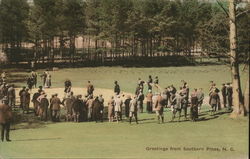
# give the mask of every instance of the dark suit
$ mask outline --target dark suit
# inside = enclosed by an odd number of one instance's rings
[[[223,98],[223,102],[224,108],[228,107],[226,106],[227,102],[226,95],[227,95],[227,91],[225,90],[227,90],[226,86],[222,86],[221,93]]]
[[[230,86],[228,86],[227,89],[227,96],[228,106],[230,110],[232,106],[232,102],[233,88]]]
[[[210,104],[213,110],[213,112],[216,111],[218,106],[220,102],[220,99],[218,93],[214,92],[210,94],[209,104]]]
[[[1,140],[4,141],[4,134],[6,137],[6,141],[10,141],[9,139],[10,125],[12,117],[11,107],[5,104],[0,104],[0,123],[2,127],[1,136]],[[5,132],[6,130],[6,134]]]
[[[98,120],[102,120],[102,115],[101,111],[103,110],[102,107],[102,106],[101,102],[97,99],[96,98],[93,102],[93,112],[92,117],[93,115],[93,121],[94,119],[97,123]]]

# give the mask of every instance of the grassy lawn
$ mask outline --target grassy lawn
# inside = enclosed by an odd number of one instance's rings
[[[249,143],[248,145],[249,122],[248,118],[233,119],[229,118],[229,114],[223,109],[214,116],[210,115],[208,106],[204,106],[200,117],[200,121],[196,122],[184,121],[170,123],[171,115],[169,110],[165,111],[165,117],[166,123],[158,125],[154,114],[143,113],[138,115],[140,120],[138,126],[134,123],[130,126],[128,122],[116,123],[97,123],[93,122],[75,123],[52,123],[44,124],[40,127],[29,129],[18,129],[11,132],[12,143],[0,143],[0,156],[7,158],[92,158],[145,158],[190,159],[236,159],[247,158]],[[191,88],[202,87],[207,94],[209,86],[209,81],[213,80],[220,86],[221,83],[230,81],[230,69],[225,66],[219,65],[217,66],[177,67],[155,68],[133,68],[111,67],[85,68],[63,69],[52,73],[52,81],[54,87],[63,87],[65,78],[71,79],[74,87],[85,87],[87,80],[91,80],[95,87],[113,89],[113,81],[118,80],[123,91],[128,92],[134,92],[138,76],[147,81],[148,75],[159,76],[161,86],[164,87],[173,83],[178,89],[182,79],[186,80]],[[24,81],[13,79],[20,77],[24,78],[28,73],[19,71],[11,73],[12,80],[19,86],[25,85]],[[184,151],[185,146],[187,148],[200,148],[200,151]],[[147,150],[150,148],[157,148],[169,148],[165,151],[159,150]],[[248,74],[244,73],[242,77],[244,83]],[[12,127],[17,128],[20,124]],[[40,73],[44,70],[37,70]],[[216,149],[221,151],[214,151]],[[223,151],[224,148],[228,149]]]
[[[74,68],[60,69],[57,71],[51,72],[52,78],[52,87],[64,87],[64,80],[69,79],[72,81],[73,87],[86,87],[87,81],[91,80],[95,87],[113,89],[114,85],[114,81],[117,80],[120,84],[122,91],[134,93],[137,82],[139,77],[146,81],[148,80],[148,75],[152,75],[152,77],[158,76],[159,78],[160,86],[163,88],[172,84],[178,89],[181,84],[181,80],[186,80],[191,88],[198,88],[202,87],[207,94],[210,85],[208,81],[214,81],[220,89],[222,83],[230,82],[231,80],[230,70],[228,66],[222,65],[216,65],[212,66],[199,66],[171,67],[137,68],[110,67],[83,68]],[[12,70],[11,76],[12,80],[20,87],[26,84],[25,78],[30,74],[22,70],[16,71]],[[246,78],[248,75],[247,71],[242,73],[242,84],[243,88],[246,81]],[[37,70],[38,74],[42,74],[44,70]],[[38,84],[41,84],[41,80],[42,79],[38,78]],[[19,80],[16,79],[19,78]]]
[[[131,126],[128,122],[118,123],[97,123],[93,122],[77,123],[64,123],[48,124],[44,127],[29,129],[20,129],[10,132],[13,142],[9,143],[0,143],[0,153],[3,157],[10,158],[20,157],[27,158],[44,158],[48,157],[65,158],[124,158],[160,158],[179,159],[177,158],[194,159],[203,158],[211,159],[246,158],[248,153],[248,119],[232,119],[228,118],[228,114],[223,109],[220,114],[212,116],[207,112],[208,108],[204,106],[200,122],[193,122],[187,121],[170,123],[171,116],[170,112],[165,112],[166,124],[157,124],[154,114],[148,114],[144,113],[139,115],[140,122],[137,126],[134,122]],[[197,151],[183,151],[184,147],[188,147],[203,148],[203,150]],[[155,150],[147,150],[147,147],[160,147],[169,148],[167,151]],[[218,148],[220,151],[214,151],[208,148]],[[182,150],[174,150],[169,147],[178,148]],[[222,151],[224,146],[228,151]],[[231,147],[234,151],[230,151]]]

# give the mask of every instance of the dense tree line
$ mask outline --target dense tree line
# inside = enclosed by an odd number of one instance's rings
[[[222,8],[215,3],[201,2],[197,0],[174,1],[162,0],[57,0],[33,0],[32,4],[24,0],[0,0],[0,41],[2,50],[8,53],[9,57],[17,61],[27,57],[32,57],[36,59],[42,59],[49,58],[53,63],[54,57],[70,57],[72,58],[82,56],[92,58],[116,56],[124,57],[131,56],[153,56],[161,54],[168,55],[191,55],[193,50],[200,50],[206,55],[216,54],[217,55],[226,55],[229,51],[229,40],[228,36],[229,28],[228,17],[224,12]],[[249,33],[249,14],[241,14],[238,21],[238,50],[243,57],[248,56],[250,44]],[[83,42],[88,45],[81,49],[82,54],[80,56],[76,48],[75,39],[78,37],[83,37]],[[238,11],[244,11],[250,8],[249,3],[244,7],[239,7]],[[32,49],[25,49],[25,43],[32,43]],[[94,47],[90,47],[90,41],[94,41]],[[227,6],[227,3],[222,4]]]

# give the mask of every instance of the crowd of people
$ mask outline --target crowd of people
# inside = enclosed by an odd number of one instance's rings
[[[41,75],[43,84],[43,86],[39,86],[37,91],[31,96],[30,90],[36,87],[37,81],[37,73],[32,71],[28,79],[33,84],[27,83],[27,87],[23,87],[19,92],[20,102],[19,108],[22,109],[23,113],[28,113],[32,110],[34,114],[42,120],[46,121],[50,119],[54,122],[59,122],[62,118],[61,109],[65,108],[65,121],[81,122],[86,121],[104,122],[105,111],[109,122],[119,122],[123,121],[124,116],[129,123],[132,123],[133,119],[138,125],[138,113],[144,113],[144,103],[146,103],[146,112],[150,114],[155,113],[157,117],[158,123],[164,123],[164,109],[170,109],[172,113],[171,121],[175,121],[176,116],[180,122],[183,115],[184,120],[188,120],[188,111],[190,121],[197,121],[198,119],[205,96],[202,88],[196,89],[196,88],[191,92],[187,83],[183,79],[181,85],[178,90],[172,85],[165,88],[160,87],[159,80],[157,76],[153,79],[151,75],[148,77],[148,81],[146,82],[139,77],[138,80],[134,95],[126,95],[122,94],[118,81],[114,81],[114,95],[108,99],[106,111],[103,96],[94,94],[95,89],[91,81],[88,81],[86,86],[87,90],[85,95],[75,95],[71,88],[72,88],[72,82],[68,79],[65,81],[64,98],[60,99],[57,93],[48,98],[46,92],[46,88],[51,88],[51,75],[47,70]],[[221,90],[217,88],[215,83],[211,81],[211,86],[209,90],[209,102],[212,114],[221,109],[221,106],[219,92],[221,91],[222,101],[225,108],[232,109],[232,87],[230,83],[222,84]],[[11,109],[13,109],[16,105],[16,98],[15,85],[6,83],[6,74],[5,72],[1,74],[0,87],[0,101]],[[9,127],[1,123],[5,132],[9,132]],[[33,104],[33,109],[29,109],[31,101]],[[147,86],[147,90],[143,90],[145,86]]]

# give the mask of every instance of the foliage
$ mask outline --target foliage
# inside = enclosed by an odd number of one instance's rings
[[[98,49],[106,49],[107,45],[100,45],[100,42],[111,43],[111,48],[107,52],[118,56],[126,54],[138,56],[152,56],[156,53],[161,52],[166,52],[181,53],[185,55],[191,55],[195,48],[206,54],[226,55],[229,49],[228,32],[228,18],[223,9],[216,3],[203,2],[196,0],[175,1],[157,0],[69,0],[34,0],[32,4],[28,6],[26,0],[2,0],[0,15],[1,19],[0,28],[0,37],[1,43],[8,45],[14,45],[14,43],[27,42],[34,43],[35,57],[47,57],[54,58],[55,54],[59,56],[70,55],[74,58],[75,50],[75,46],[74,41],[76,37],[81,36],[91,39],[95,41],[95,54]],[[245,13],[239,18],[238,23],[239,46],[238,50],[244,57],[249,53],[249,30],[248,28],[249,14]],[[245,7],[238,8],[238,13],[243,12],[249,9],[249,4]],[[69,53],[63,53],[63,49],[69,47]],[[53,45],[59,41],[59,50]],[[227,2],[219,3],[226,8]],[[86,47],[89,48],[90,44]]]

